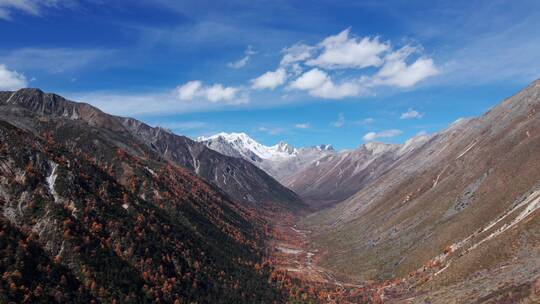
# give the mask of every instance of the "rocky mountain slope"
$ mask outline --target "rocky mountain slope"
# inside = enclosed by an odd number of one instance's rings
[[[346,199],[393,167],[401,158],[412,152],[428,140],[429,136],[419,136],[411,139],[402,145],[378,143],[367,143],[354,150],[333,153],[316,160],[295,173],[283,178],[281,182],[297,193],[309,204],[318,208],[334,205]]]
[[[413,152],[403,156],[383,174],[367,183],[356,193],[333,208],[319,212],[307,218],[300,226],[312,231],[313,248],[326,251],[319,265],[332,269],[337,273],[360,280],[391,280],[377,291],[386,301],[398,301],[403,293],[412,302],[448,303],[499,302],[514,303],[521,299],[527,302],[535,302],[535,291],[539,287],[540,253],[540,132],[540,81],[536,81],[521,92],[507,99],[480,117],[458,121],[445,130],[435,135]]]
[[[254,205],[272,208],[276,206],[299,210],[303,205],[298,196],[249,162],[241,159],[226,156],[209,149],[204,145],[185,137],[176,135],[161,128],[154,128],[134,119],[118,117],[106,114],[88,104],[71,102],[55,94],[46,94],[36,89],[23,89],[16,92],[0,92],[0,118],[35,134],[50,132],[58,141],[70,146],[97,152],[101,155],[108,155],[104,142],[140,157],[160,158],[188,169],[208,181],[216,185],[234,199]],[[98,140],[93,138],[97,133],[103,136]]]
[[[261,262],[264,243],[264,221],[254,215],[253,209],[231,200],[216,187],[203,181],[188,170],[150,156],[150,149],[145,156],[134,155],[116,146],[107,134],[91,127],[86,133],[72,125],[65,129],[58,129],[56,134],[45,131],[35,134],[0,119],[0,273],[0,303],[89,303],[93,302],[116,303],[187,303],[282,302],[281,292],[268,280],[268,269],[254,266]],[[81,136],[76,140],[58,140],[64,132],[73,132]],[[98,149],[77,144],[86,140]],[[55,125],[60,123],[51,119],[42,123]],[[144,152],[145,146],[135,147]]]

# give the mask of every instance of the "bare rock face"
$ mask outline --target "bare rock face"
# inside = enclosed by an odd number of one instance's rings
[[[421,285],[416,286],[419,296],[413,301],[434,303],[469,302],[479,298],[488,301],[504,298],[513,290],[520,292],[534,285],[540,266],[538,255],[540,251],[540,144],[540,81],[536,81],[519,93],[507,99],[480,117],[457,121],[445,130],[435,135],[411,152],[403,154],[392,160],[393,164],[377,177],[365,183],[361,189],[333,208],[312,215],[304,223],[304,228],[313,230],[313,239],[330,252],[321,260],[322,265],[357,278],[367,279],[412,278],[418,275],[425,276]]]
[[[15,92],[5,92],[4,97],[0,102],[8,106],[19,106],[30,111],[39,117],[58,118],[64,118],[74,120],[81,120],[93,126],[105,126],[110,129],[117,131],[121,130],[121,126],[115,117],[108,115],[96,108],[84,103],[76,103],[69,101],[58,95],[54,94],[47,94],[38,89],[22,89]]]
[[[248,161],[220,154],[195,141],[183,136],[178,136],[163,128],[154,128],[134,119],[109,115],[87,104],[69,101],[55,94],[47,94],[37,89],[24,89],[14,92],[3,92],[0,96],[0,118],[35,133],[48,132],[56,133],[59,139],[73,146],[102,150],[102,139],[94,139],[92,134],[97,132],[118,148],[140,156],[152,155],[186,168],[208,181],[216,185],[234,199],[257,206],[276,205],[293,210],[298,210],[304,206],[298,196]],[[104,156],[112,151],[101,151]],[[81,130],[80,134],[74,130]]]

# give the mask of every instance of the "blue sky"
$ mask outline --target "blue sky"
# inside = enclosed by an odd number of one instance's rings
[[[175,132],[193,137],[221,132],[243,132],[268,145],[284,140],[296,146],[308,146],[327,142],[340,149],[353,148],[367,141],[402,142],[413,135],[439,131],[458,118],[479,115],[540,76],[540,2],[534,1],[293,1],[159,1],[47,0],[0,0],[0,89],[9,90],[29,86],[61,94],[75,100],[91,103],[110,113],[138,118],[150,124],[170,128]]]

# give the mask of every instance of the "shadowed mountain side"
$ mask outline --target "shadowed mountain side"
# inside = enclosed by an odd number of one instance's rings
[[[24,89],[14,92],[0,92],[0,118],[22,128],[38,134],[42,132],[52,132],[57,141],[91,150],[100,150],[105,156],[112,151],[105,151],[101,141],[108,141],[111,145],[138,156],[167,160],[186,168],[219,187],[234,199],[256,206],[272,208],[276,206],[293,210],[303,209],[304,205],[296,194],[283,186],[258,168],[247,161],[219,154],[201,144],[184,137],[173,134],[161,128],[153,128],[137,120],[109,115],[87,104],[69,101],[55,94],[47,94],[37,89]],[[94,138],[97,133],[101,135],[101,139]]]
[[[133,155],[109,145],[108,134],[96,133],[92,140],[100,141],[103,151],[113,151],[109,156],[100,151],[71,146],[74,142],[59,143],[52,135],[46,132],[40,137],[0,120],[0,249],[2,253],[0,287],[0,302],[57,302],[86,303],[95,298],[100,302],[144,303],[203,302],[210,303],[265,302],[283,301],[281,293],[268,279],[268,268],[253,266],[262,261],[265,239],[265,221],[256,215],[251,207],[231,200],[214,186],[205,182],[186,169],[162,161]],[[64,134],[62,129],[57,129],[57,136]]]

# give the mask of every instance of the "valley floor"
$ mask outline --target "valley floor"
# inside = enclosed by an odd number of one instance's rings
[[[530,282],[526,282],[531,273],[540,271],[540,259],[533,256],[540,256],[539,248],[533,249],[523,261],[516,260],[504,263],[497,267],[478,272],[470,276],[468,280],[456,283],[446,284],[440,275],[451,265],[445,262],[446,256],[439,256],[427,261],[424,266],[405,277],[382,281],[369,281],[363,282],[336,273],[317,264],[318,260],[329,253],[324,250],[314,249],[310,239],[311,231],[299,229],[297,224],[300,218],[290,215],[279,217],[283,219],[272,227],[273,239],[269,242],[267,252],[268,261],[274,268],[273,278],[277,278],[291,294],[291,303],[450,303],[540,303],[540,279]]]
[[[283,284],[285,288],[289,290],[291,297],[290,303],[384,303],[384,295],[380,285],[373,282],[360,282],[351,278],[338,276],[332,271],[321,266],[317,263],[320,257],[327,254],[324,250],[312,249],[310,237],[311,231],[299,229],[297,225],[301,217],[290,215],[280,216],[280,221],[274,224],[272,228],[273,237],[268,246],[267,253],[268,261],[275,269],[272,277]]]
[[[340,287],[364,287],[351,281],[346,281],[338,280],[329,270],[317,265],[317,260],[320,255],[325,253],[309,249],[309,237],[310,231],[297,229],[293,221],[276,225],[274,228],[276,238],[271,241],[269,249],[271,257],[277,262],[276,267],[278,270],[287,272],[291,276],[310,282],[333,285]]]

